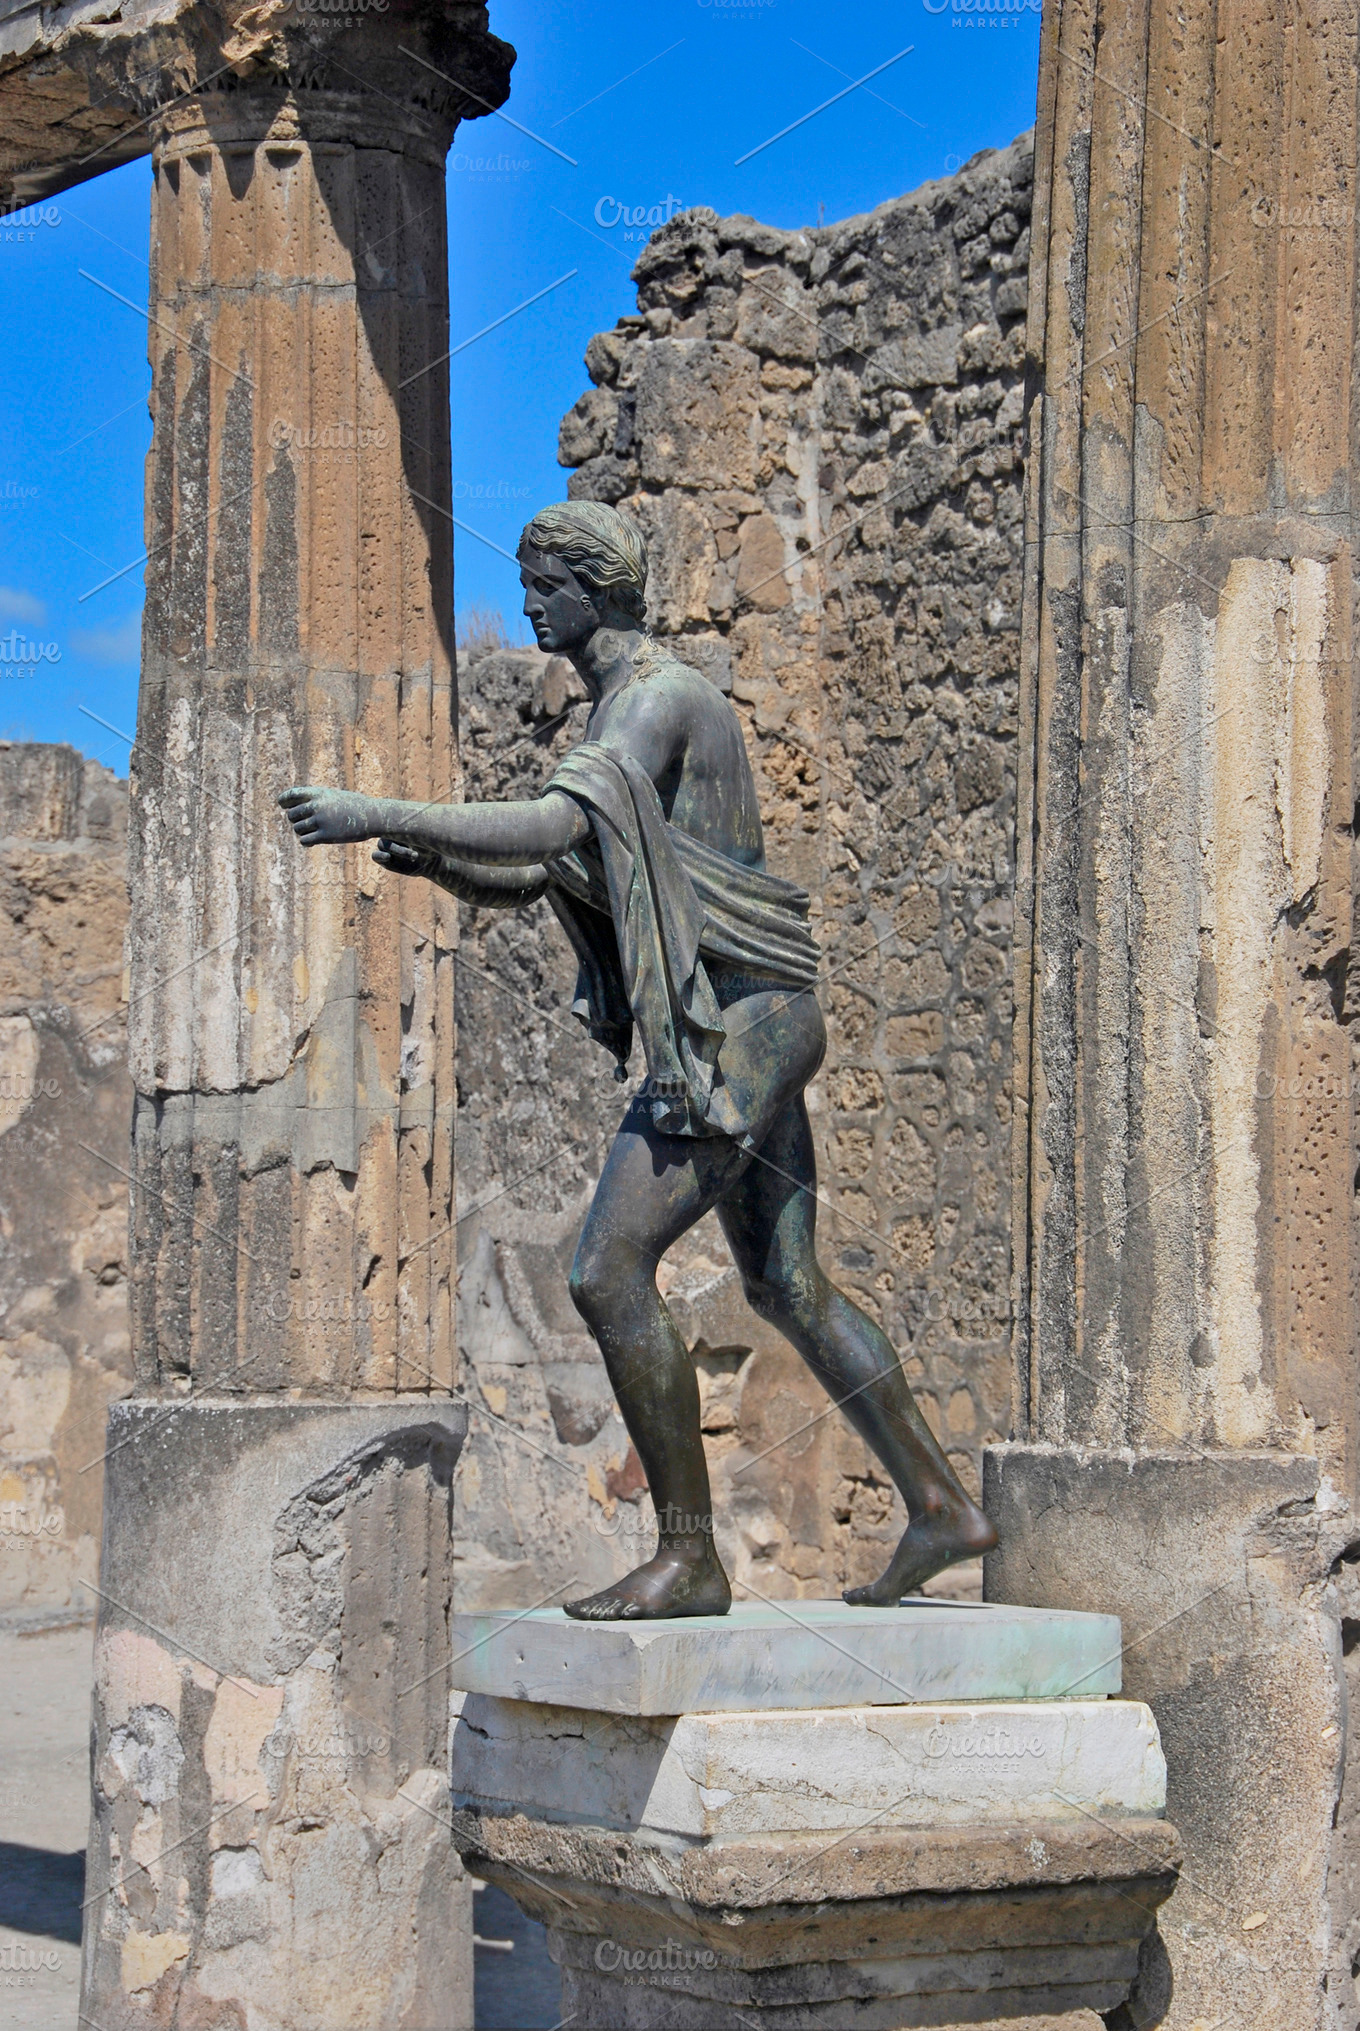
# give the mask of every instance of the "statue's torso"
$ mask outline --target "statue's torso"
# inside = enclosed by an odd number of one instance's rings
[[[701,673],[671,657],[652,651],[646,671],[595,705],[585,732],[586,740],[633,754],[652,777],[668,823],[733,859],[755,868],[764,866],[763,836],[754,783],[739,720],[729,701]]]

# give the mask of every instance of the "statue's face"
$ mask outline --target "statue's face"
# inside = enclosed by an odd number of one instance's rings
[[[520,546],[521,580],[525,588],[524,613],[533,627],[539,648],[549,652],[568,652],[589,638],[600,625],[600,613],[594,598],[562,559],[539,551],[526,543]]]

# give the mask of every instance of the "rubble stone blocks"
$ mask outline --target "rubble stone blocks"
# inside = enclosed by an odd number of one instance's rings
[[[903,1350],[913,1385],[963,1479],[977,1487],[983,1443],[1010,1430],[1009,1207],[1011,826],[1021,562],[1020,429],[1032,156],[1027,138],[863,216],[801,234],[691,210],[654,233],[638,264],[639,309],[586,348],[592,387],[563,422],[560,445],[572,495],[617,502],[654,538],[653,631],[733,695],[756,771],[771,866],[808,886],[825,955],[828,1062],[809,1094],[818,1141],[822,1259]],[[569,1015],[575,962],[555,932],[467,909],[456,971],[461,1015],[459,1161],[469,1204],[487,1204],[464,1224],[460,1335],[469,1392],[554,1459],[475,1419],[460,1477],[459,1606],[530,1605],[550,1580],[598,1587],[651,1551],[650,1520],[600,1361],[566,1295],[564,1271],[620,1105],[605,1055],[587,1046]],[[878,1573],[903,1524],[884,1476],[840,1419],[816,1420],[826,1400],[795,1354],[746,1307],[721,1234],[710,1220],[667,1256],[660,1283],[696,1359],[724,1562],[761,1593],[817,1598]],[[460,735],[469,796],[533,796],[585,722],[575,673],[528,648],[468,657],[460,668]],[[553,1156],[570,1144],[586,1177],[579,1192],[554,1179]]]
[[[974,1616],[969,1672],[979,1692],[972,1705],[928,1700],[862,1704],[870,1615],[825,1602],[762,1621],[701,1618],[654,1633],[706,1689],[750,1688],[759,1704],[742,1711],[647,1712],[646,1689],[620,1670],[619,1639],[646,1649],[646,1628],[568,1625],[600,1658],[562,1674],[549,1622],[533,1615],[490,1635],[487,1617],[464,1617],[459,1638],[481,1641],[454,1664],[455,1676],[493,1689],[455,1693],[451,1775],[455,1840],[470,1870],[499,1884],[544,1925],[563,1974],[563,2009],[590,2031],[735,2031],[739,2024],[900,2031],[909,2026],[1062,2017],[1123,2008],[1138,1974],[1142,1943],[1174,1881],[1179,1839],[1164,1818],[1165,1768],[1151,1712],[1139,1703],[1101,1697],[1007,1698],[1017,1676],[1043,1682],[1063,1647],[1076,1662],[1110,1630],[1105,1617],[995,1620],[984,1609],[944,1604],[871,1612],[908,1671],[930,1653],[957,1664],[960,1624]],[[797,1686],[807,1644],[822,1648],[815,1675],[822,1704],[792,1710],[775,1704],[779,1685]],[[752,1641],[766,1644],[764,1676],[750,1675]],[[535,1697],[525,1699],[522,1673],[543,1666]],[[550,1680],[562,1681],[573,1699],[551,1701]],[[1035,1639],[1035,1657],[1026,1661],[1016,1630]],[[1118,1625],[1111,1670],[1118,1687]]]
[[[1353,686],[1357,19],[1307,2],[1299,11],[1056,7],[1044,16],[1029,314],[1031,367],[1017,893],[1016,1440],[991,1456],[986,1486],[1003,1544],[988,1568],[988,1597],[1119,1612],[1126,1630],[1128,1684],[1157,1714],[1188,1859],[1132,2024],[1242,2023],[1266,2031],[1311,2031],[1356,2015],[1355,1809],[1343,1718],[1357,1657],[1347,1655],[1360,1457],[1355,1371],[1356,1219]]]
[[[426,2031],[471,2024],[471,1891],[449,1855],[445,1701],[452,1475],[468,1418],[464,1406],[421,1397],[353,1403],[134,1401],[112,1411],[92,1730],[93,1806],[87,1868],[82,2008],[110,2031],[181,2017],[202,2023],[243,2022],[244,2008],[268,2026],[364,2031],[379,2023]]]
[[[101,1526],[103,1430],[108,1406],[133,1386],[127,1311],[127,1124],[132,1101],[125,1056],[124,959],[127,786],[110,771],[64,745],[0,743],[0,1235],[0,1607],[30,1621],[92,1615]]]

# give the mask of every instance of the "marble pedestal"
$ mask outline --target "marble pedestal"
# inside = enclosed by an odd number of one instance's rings
[[[469,1870],[497,1882],[546,1927],[564,1977],[563,2016],[585,2031],[737,2031],[737,2026],[891,2031],[1095,2009],[1124,2024],[1142,1963],[1156,1957],[1155,1911],[1174,1886],[1179,1840],[1164,1818],[1165,1765],[1150,1709],[1119,1698],[1119,1626],[1112,1617],[922,1602],[883,1612],[801,1601],[737,1609],[730,1616],[650,1625],[576,1625],[554,1610],[454,1617],[452,1770],[455,1842]]]

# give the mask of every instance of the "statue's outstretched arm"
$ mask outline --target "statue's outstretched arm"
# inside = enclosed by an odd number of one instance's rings
[[[302,845],[313,846],[382,837],[419,849],[496,864],[532,865],[565,853],[587,836],[591,824],[581,806],[565,794],[551,790],[539,799],[499,803],[438,804],[375,798],[354,792],[307,786],[289,789],[279,800]]]
[[[381,838],[372,857],[379,865],[405,875],[424,875],[464,902],[486,908],[513,908],[526,906],[542,897],[549,886],[549,877],[543,865],[499,865],[479,864],[431,851],[422,851],[399,842]]]

